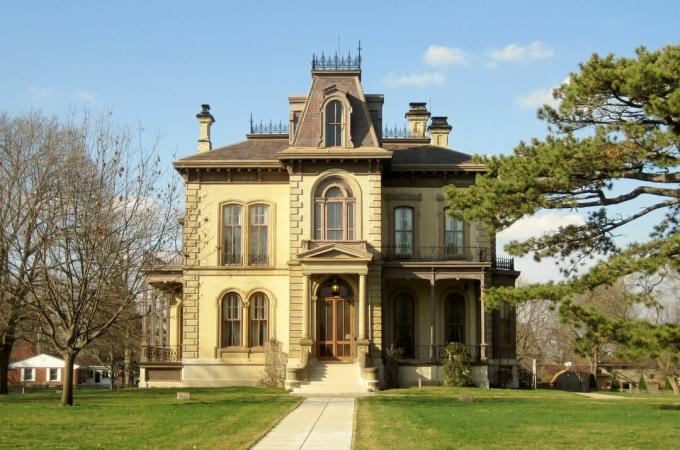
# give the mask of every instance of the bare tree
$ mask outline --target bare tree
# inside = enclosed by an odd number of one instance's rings
[[[53,222],[49,206],[54,181],[59,172],[58,168],[66,150],[67,138],[54,119],[48,119],[38,114],[30,114],[14,118],[0,113],[0,394],[8,394],[8,368],[10,355],[15,342],[19,338],[31,339],[33,327],[31,321],[35,316],[27,306],[32,286],[39,277],[38,263],[51,239]]]
[[[137,137],[127,130],[114,127],[110,115],[91,120],[88,116],[63,125],[70,137],[70,152],[56,186],[51,208],[57,220],[51,244],[41,256],[39,264],[43,283],[33,287],[36,308],[40,311],[42,330],[64,357],[65,369],[61,406],[73,405],[73,367],[76,356],[87,346],[124,319],[130,319],[124,313],[140,298],[145,287],[144,278],[140,269],[146,254],[164,250],[176,243],[175,207],[178,192],[173,181],[162,184],[164,179],[155,145],[146,144],[141,136]]]

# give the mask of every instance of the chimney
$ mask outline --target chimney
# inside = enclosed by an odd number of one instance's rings
[[[440,116],[432,117],[431,123],[429,127],[431,138],[431,144],[442,147],[448,147],[448,139],[453,126],[448,124],[447,117]]]
[[[207,104],[202,104],[202,110],[196,116],[199,123],[199,137],[197,149],[199,153],[210,151],[212,148],[210,137],[210,130],[211,126],[215,121],[214,117],[210,113],[210,106]]]
[[[430,112],[427,109],[425,102],[409,102],[409,111],[405,114],[405,118],[407,119],[409,131],[409,137],[424,138],[425,136],[427,126],[427,122],[430,116]]]

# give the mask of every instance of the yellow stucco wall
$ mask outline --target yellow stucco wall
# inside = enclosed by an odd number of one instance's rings
[[[199,284],[198,293],[199,301],[198,316],[199,358],[215,358],[215,348],[219,346],[219,302],[223,294],[230,289],[236,289],[246,303],[249,295],[258,290],[266,293],[270,301],[270,337],[275,337],[284,343],[284,351],[287,351],[288,337],[288,288],[289,202],[287,185],[279,183],[275,184],[248,184],[226,183],[222,184],[201,184],[200,216],[201,230],[199,249],[199,266],[188,270],[199,275]],[[267,268],[243,266],[233,267],[220,265],[220,247],[221,205],[232,202],[245,205],[261,202],[270,205],[270,222],[271,256],[272,266]],[[248,222],[247,213],[244,209],[243,216],[242,233],[247,234]],[[248,316],[244,313],[244,319]]]

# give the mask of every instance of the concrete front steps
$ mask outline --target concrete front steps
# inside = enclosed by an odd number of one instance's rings
[[[318,395],[359,394],[364,394],[369,393],[365,384],[361,379],[359,367],[352,363],[316,363],[308,367],[307,372],[307,380],[301,383],[299,387],[293,389],[293,393],[304,395]]]

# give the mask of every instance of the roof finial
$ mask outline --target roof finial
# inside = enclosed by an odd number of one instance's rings
[[[361,49],[362,51],[361,42],[359,39],[358,46],[358,56],[360,62],[361,60]]]

